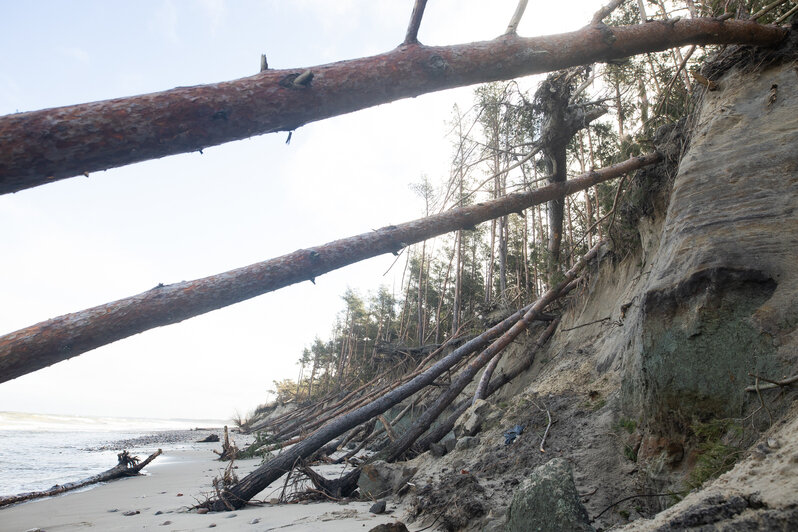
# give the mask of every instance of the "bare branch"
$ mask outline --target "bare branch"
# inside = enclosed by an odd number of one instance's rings
[[[533,402],[538,409],[546,413],[548,417],[548,423],[545,431],[540,443],[539,449],[541,453],[546,453],[544,446],[549,432],[552,424],[552,419],[551,414],[548,408],[542,408],[536,403]]]
[[[760,390],[768,390],[788,386],[797,382],[798,382],[798,374],[781,380],[773,380],[749,373],[749,376],[755,377],[758,380],[762,380],[770,384],[759,386],[749,386],[745,388],[745,392],[752,392]]]
[[[782,4],[788,0],[776,0],[769,4],[764,7],[759,11],[749,17],[750,20],[755,20],[763,16],[768,13],[775,8]]]
[[[590,25],[596,25],[601,23],[604,18],[608,16],[616,9],[627,0],[611,0],[609,3],[601,8],[596,12],[591,20]]]
[[[798,10],[798,5],[796,5],[786,13],[777,19],[775,20],[775,24],[779,24],[787,20],[791,15],[795,14]]]
[[[517,28],[524,13],[527,6],[528,0],[519,0],[515,11],[509,23],[505,32],[505,35],[513,35],[517,33]]]
[[[418,40],[417,36],[427,1],[428,0],[416,0],[411,16],[404,42],[405,45],[413,44],[417,44]]]
[[[668,95],[670,91],[692,55],[697,47],[694,44],[684,56],[672,78],[664,90],[654,114],[659,115],[667,100]]]

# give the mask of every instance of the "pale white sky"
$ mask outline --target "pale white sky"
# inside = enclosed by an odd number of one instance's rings
[[[289,146],[284,133],[267,135],[204,150],[92,174],[0,197],[0,335],[50,318],[142,292],[158,285],[202,277],[420,216],[423,205],[407,186],[425,174],[435,181],[447,174],[451,140],[445,138],[453,104],[470,105],[473,87],[426,95],[311,124],[296,131]],[[297,68],[387,51],[402,42],[413,1],[409,0],[172,1],[162,0],[72,2],[0,0],[0,115],[233,79],[257,73],[262,52],[272,68]],[[273,380],[298,376],[297,358],[315,335],[326,337],[342,304],[339,298],[348,285],[363,293],[384,284],[391,288],[400,281],[384,274],[395,258],[379,257],[317,278],[315,286],[306,282],[167,327],[154,329],[0,385],[0,409],[65,414],[150,417],[228,418],[237,411],[244,414],[263,402]],[[424,44],[442,45],[490,39],[502,34],[515,7],[516,0],[429,0],[419,37]],[[518,33],[528,36],[574,30],[586,24],[599,1],[565,0],[555,3],[531,2]]]

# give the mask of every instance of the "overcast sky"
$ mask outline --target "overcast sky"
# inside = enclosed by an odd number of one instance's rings
[[[47,319],[142,292],[157,285],[202,277],[421,216],[422,204],[408,186],[426,174],[434,181],[448,174],[452,140],[445,136],[453,105],[470,106],[473,87],[418,97],[307,125],[296,131],[287,146],[285,133],[267,135],[185,154],[74,178],[0,197],[0,335]],[[257,73],[262,52],[272,68],[299,68],[391,50],[402,41],[413,0],[151,1],[122,2],[0,1],[0,115],[239,78]],[[372,259],[297,285],[167,327],[151,330],[0,385],[0,410],[69,414],[141,417],[228,418],[236,412],[244,414],[265,400],[273,380],[298,376],[297,359],[316,334],[326,338],[342,305],[340,296],[348,286],[365,294],[383,284],[398,291],[399,280],[385,274],[394,256]],[[503,33],[516,0],[429,0],[418,38],[425,44],[443,45],[491,39]],[[586,24],[599,2],[565,0],[540,7],[532,1],[518,33],[529,36],[574,30]]]

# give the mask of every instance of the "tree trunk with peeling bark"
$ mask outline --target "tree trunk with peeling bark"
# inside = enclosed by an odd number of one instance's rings
[[[509,195],[500,199],[449,211],[396,226],[391,226],[309,249],[303,249],[284,256],[197,280],[158,286],[146,292],[93,308],[51,319],[0,337],[0,383],[67,359],[95,348],[155,327],[171,324],[299,282],[308,280],[346,265],[385,253],[395,252],[408,245],[459,229],[467,229],[479,223],[581,190],[611,178],[656,162],[661,158],[657,152],[648,155],[634,158],[602,170],[591,172],[565,183],[558,183],[532,191]]]
[[[490,41],[442,47],[425,46],[412,41],[380,55],[305,68],[262,71],[256,75],[232,81],[191,87],[181,87],[156,93],[9,115],[0,117],[0,193],[10,193],[58,180],[164,156],[201,150],[207,147],[270,132],[294,130],[307,123],[401,99],[450,88],[507,79],[603,61],[690,44],[730,44],[775,45],[786,36],[786,29],[748,21],[701,19],[655,21],[616,28],[597,23],[574,32],[526,39],[511,33]]]

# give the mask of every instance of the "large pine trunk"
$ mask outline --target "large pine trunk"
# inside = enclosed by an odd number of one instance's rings
[[[705,19],[653,21],[638,25],[611,27],[599,23],[574,32],[542,37],[522,38],[512,33],[490,41],[434,48],[412,42],[380,55],[305,68],[262,71],[256,75],[227,82],[191,87],[181,87],[157,93],[3,116],[0,120],[0,194],[18,191],[61,179],[169,155],[201,150],[206,147],[270,132],[294,130],[307,123],[400,99],[450,88],[541,73],[690,44],[738,44],[775,45],[785,37],[786,29],[746,21]]]
[[[300,250],[277,258],[201,279],[156,287],[144,293],[75,313],[58,317],[0,337],[0,382],[4,382],[112,342],[155,327],[171,324],[299,282],[307,280],[352,263],[382,254],[396,251],[407,245],[460,229],[469,228],[481,222],[514,212],[519,212],[533,205],[582,190],[595,184],[658,161],[660,154],[652,154],[634,158],[602,170],[591,172],[573,180],[467,207],[456,209],[396,226],[392,226],[309,249]]]

